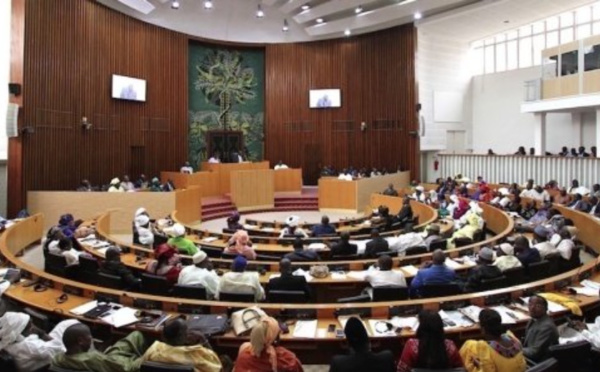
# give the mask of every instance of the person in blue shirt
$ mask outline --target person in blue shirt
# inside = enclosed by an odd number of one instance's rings
[[[331,225],[330,225],[328,216],[323,215],[321,220],[321,224],[316,224],[318,225],[313,226],[312,233],[314,237],[318,237],[324,235],[332,234],[336,234],[336,229]]]
[[[457,282],[457,278],[456,273],[445,265],[446,256],[442,250],[438,249],[432,253],[432,262],[427,263],[425,267],[421,268],[410,284],[411,292],[415,295],[419,293],[419,289],[424,285],[433,284],[445,284]]]

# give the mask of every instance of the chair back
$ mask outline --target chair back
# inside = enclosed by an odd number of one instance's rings
[[[199,247],[199,248],[206,253],[208,257],[213,258],[220,258],[222,254],[223,250],[222,248],[212,247],[203,245]]]
[[[549,261],[543,260],[542,261],[530,264],[526,270],[527,275],[529,281],[535,281],[547,278],[549,275],[550,265]]]
[[[79,255],[79,279],[84,282],[90,284],[97,284],[97,279],[99,267],[99,263],[95,258],[84,255]]]
[[[140,372],[194,372],[194,366],[188,365],[165,364],[156,362],[146,361],[141,364],[140,368]]]
[[[359,258],[358,254],[352,254],[350,255],[337,255],[330,257],[330,260],[335,261],[347,261],[358,260]]]
[[[201,285],[183,285],[177,284],[173,287],[172,294],[173,297],[178,297],[190,299],[207,300],[207,295],[206,288]]]
[[[391,286],[383,286],[379,287],[373,287],[372,297],[372,301],[396,301],[405,300],[409,298],[409,290],[407,287]]]
[[[432,251],[436,250],[437,249],[446,250],[447,246],[447,239],[438,239],[430,243],[429,250]]]
[[[456,295],[462,293],[462,291],[458,284],[454,283],[448,283],[444,284],[426,284],[421,287],[419,291],[422,297],[428,298],[435,297],[440,297],[451,296]]]
[[[467,237],[459,237],[454,240],[455,246],[456,248],[461,247],[473,244],[473,240]]]
[[[427,247],[422,245],[418,246],[416,246],[407,248],[405,252],[405,253],[407,256],[414,255],[423,254],[428,252]]]
[[[369,302],[371,301],[371,297],[367,294],[360,294],[362,295],[354,296],[350,297],[338,298],[336,302],[339,303],[356,303]]]
[[[224,259],[228,259],[232,260],[234,259],[239,255],[235,254],[234,254],[222,252],[220,257]]]
[[[503,274],[507,279],[507,284],[508,286],[512,286],[521,284],[525,282],[525,268],[522,266],[519,267],[511,268],[504,271]]]
[[[309,299],[304,291],[299,291],[277,290],[270,290],[268,293],[268,301],[272,303],[287,303],[298,304],[307,303]]]
[[[251,303],[255,302],[255,294],[243,293],[221,292],[219,294],[219,301],[238,302],[246,302]]]
[[[166,296],[169,294],[171,287],[166,278],[162,276],[153,275],[151,274],[143,273],[141,276],[142,290],[147,293],[154,295],[162,296]]]
[[[35,327],[39,329],[49,333],[52,327],[51,325],[50,318],[46,314],[33,309],[26,306],[23,311],[30,316],[31,321]]]
[[[550,355],[558,361],[559,369],[561,371],[566,371],[579,372],[588,371],[589,365],[591,358],[591,344],[586,340],[560,345],[554,345],[549,348]]]
[[[505,288],[508,286],[508,281],[506,276],[503,275],[496,278],[490,279],[482,279],[480,288],[485,291],[498,289]]]
[[[277,256],[262,254],[257,254],[256,256],[256,260],[259,261],[268,261],[277,262],[281,260],[281,257]]]
[[[114,289],[123,289],[124,287],[121,279],[119,276],[107,274],[100,271],[97,276],[98,278],[98,284],[100,287],[104,287]]]
[[[559,365],[557,360],[553,358],[550,358],[527,369],[526,372],[559,372]]]
[[[65,277],[66,275],[66,269],[65,269],[67,265],[65,257],[61,255],[49,252],[45,259],[45,266],[44,270],[50,274]]]
[[[388,250],[389,251],[385,251],[376,253],[377,258],[378,257],[382,257],[380,256],[386,255],[390,257],[398,257],[399,253],[400,252],[396,251]]]

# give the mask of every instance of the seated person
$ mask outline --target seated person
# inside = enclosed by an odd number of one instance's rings
[[[339,256],[345,256],[358,254],[357,253],[358,248],[356,244],[350,244],[350,236],[348,232],[341,233],[340,239],[337,243],[333,244],[330,248],[331,253],[330,254],[332,258]]]
[[[413,279],[410,286],[413,293],[418,294],[423,285],[446,284],[456,283],[458,280],[456,273],[451,269],[445,265],[446,256],[442,250],[438,249],[432,253],[432,261],[424,264],[418,271],[416,275]]]
[[[559,343],[562,344],[585,340],[592,344],[592,347],[596,349],[600,349],[600,317],[599,315],[591,325],[580,321],[572,321],[566,329],[559,330],[560,334]]]
[[[430,224],[426,229],[426,235],[423,243],[428,249],[430,252],[430,246],[432,242],[442,239],[441,235],[440,234],[440,226],[437,224]]]
[[[553,235],[550,242],[556,249],[556,250],[564,260],[570,260],[572,256],[573,250],[575,247],[575,243],[573,242],[571,234],[568,227],[563,226],[558,233]]]
[[[523,207],[522,207],[520,212],[520,216],[526,220],[530,220],[537,212],[536,205],[535,207],[535,202],[531,201],[528,202],[527,201]]]
[[[578,193],[575,193],[573,197],[573,201],[569,204],[568,205],[569,208],[586,213],[590,210],[590,207],[588,203],[584,200],[582,195]]]
[[[180,272],[177,283],[181,285],[200,285],[205,288],[208,298],[211,299],[215,297],[218,289],[219,278],[216,272],[211,267],[211,263],[206,253],[200,250],[192,257],[193,265],[186,266]]]
[[[59,240],[58,247],[61,253],[58,253],[65,258],[67,266],[79,264],[79,256],[83,252],[78,251],[73,248],[73,241],[68,238],[63,238]]]
[[[143,356],[143,361],[148,361],[172,365],[192,365],[195,371],[210,372],[220,372],[222,369],[222,365],[218,356],[211,348],[204,336],[193,333],[189,333],[186,321],[181,318],[176,318],[167,322],[164,326],[162,333],[162,337],[163,341],[155,341],[146,351]]]
[[[220,159],[220,154],[217,150],[216,152],[214,152],[212,156],[208,159],[208,163],[213,164],[217,164],[221,162]]]
[[[350,317],[347,322],[344,329],[345,336],[351,350],[347,355],[337,355],[332,358],[329,372],[378,371],[395,372],[395,363],[394,358],[390,350],[385,350],[378,353],[372,352],[368,334],[361,320],[355,317]]]
[[[588,213],[593,216],[596,217],[600,217],[600,200],[597,196],[593,196],[589,198],[588,203],[589,209]]]
[[[424,203],[426,200],[426,196],[424,187],[419,185],[415,187],[415,191],[414,192],[411,196],[411,198],[417,201]]]
[[[468,372],[492,371],[523,372],[528,368],[523,354],[522,347],[518,339],[510,332],[505,333],[500,314],[496,311],[492,309],[483,309],[479,314],[479,322],[483,332],[483,340],[469,340],[465,342],[460,350],[460,354]]]
[[[194,171],[192,167],[191,166],[189,161],[186,161],[182,167],[180,169],[180,173],[187,174],[192,174]]]
[[[107,191],[110,192],[123,192],[125,191],[123,187],[121,185],[119,178],[115,177],[110,182],[109,187]]]
[[[572,195],[579,194],[583,196],[590,194],[590,190],[583,186],[580,186],[578,180],[574,179],[573,181],[572,179],[571,187],[567,189],[567,193]]]
[[[294,252],[288,253],[283,257],[293,262],[300,261],[319,261],[320,257],[316,251],[311,249],[305,249],[302,241],[298,236],[293,243]]]
[[[364,256],[366,258],[376,258],[378,253],[385,252],[389,250],[389,244],[385,238],[381,237],[378,229],[372,229],[371,234],[371,239],[366,245]]]
[[[480,229],[479,223],[481,219],[474,213],[469,216],[467,220],[467,224],[458,230],[453,233],[452,237],[448,240],[447,247],[450,248],[454,248],[455,244],[454,241],[458,238],[466,238],[473,239],[476,231]]]
[[[469,202],[464,199],[458,199],[457,207],[454,210],[452,216],[453,219],[457,220],[467,213],[470,208]]]
[[[498,267],[494,265],[494,254],[493,250],[487,247],[480,248],[478,255],[478,264],[470,270],[465,285],[465,292],[478,292],[486,289],[482,285],[482,280],[493,279],[502,276],[502,273]]]
[[[448,201],[446,205],[445,204],[445,208],[449,216],[453,218],[454,214],[454,211],[458,208],[459,202],[458,196],[454,194],[451,194],[448,199]]]
[[[321,217],[321,223],[313,226],[312,230],[312,234],[314,237],[318,237],[324,235],[329,235],[336,234],[336,229],[330,224],[329,217],[325,215]]]
[[[137,239],[140,245],[151,246],[154,244],[154,234],[152,230],[149,217],[145,214],[141,214],[135,218],[135,223],[137,235]]]
[[[554,202],[558,204],[565,205],[569,204],[570,200],[570,198],[565,188],[560,188],[559,191],[559,195],[554,196]]]
[[[65,237],[69,238],[73,237],[75,232],[77,228],[81,223],[83,221],[79,220],[75,221],[73,215],[69,213],[60,216],[57,227],[61,230]]]
[[[66,349],[66,353],[58,355],[52,361],[53,366],[65,369],[81,371],[104,372],[133,372],[138,371],[143,360],[142,356],[146,350],[145,340],[143,334],[138,331],[133,332],[110,347],[106,349],[103,353],[95,350],[90,350],[93,341],[90,329],[86,324],[78,323],[67,328],[63,335],[63,342]]]
[[[162,191],[167,192],[171,192],[175,190],[176,188],[173,181],[170,179],[169,179],[160,187],[162,187]]]
[[[397,190],[395,190],[393,183],[390,183],[386,189],[382,192],[383,195],[392,196],[398,197],[398,194]]]
[[[543,259],[547,256],[552,254],[557,253],[556,247],[548,241],[549,230],[543,226],[537,226],[534,230],[532,244],[534,249],[538,250],[542,259]]]
[[[185,237],[186,231],[184,226],[178,223],[177,223],[165,232],[172,237],[168,240],[167,244],[177,249],[179,253],[188,255],[192,256],[199,251],[193,242]]]
[[[497,194],[496,192],[496,197],[490,201],[491,204],[503,209],[507,207],[511,201],[509,197],[510,194],[508,189],[503,187],[503,188],[498,189]]]
[[[540,185],[536,185],[533,189],[529,194],[529,197],[537,201],[549,202],[550,200],[550,196],[547,191],[543,189],[544,188]]]
[[[293,275],[293,270],[290,259],[284,258],[280,261],[279,266],[280,276],[271,278],[267,285],[267,293],[272,290],[291,291],[301,291],[305,293],[307,299],[310,299],[310,289],[304,276]]]
[[[151,260],[147,265],[145,271],[150,274],[165,277],[169,283],[173,284],[177,282],[179,274],[182,269],[181,262],[176,250],[166,243],[156,247],[154,251],[155,260]]]
[[[163,190],[163,188],[158,177],[154,177],[151,181],[148,188],[150,192],[162,192]]]
[[[394,219],[394,222],[398,223],[402,226],[406,225],[407,223],[411,223],[413,219],[413,213],[412,208],[410,204],[410,199],[406,195],[403,199],[403,203],[402,207]]]
[[[267,316],[262,319],[258,324],[253,327],[250,336],[250,342],[246,342],[241,345],[238,353],[233,372],[270,372],[274,371],[297,372],[302,372],[303,370],[301,362],[294,353],[280,346],[276,346],[281,331],[278,322],[274,318]]]
[[[4,351],[13,358],[17,367],[18,371],[35,371],[49,365],[55,356],[65,352],[65,348],[62,341],[64,331],[70,326],[79,322],[73,319],[62,321],[48,334],[34,326],[29,315],[19,312],[6,312],[0,319],[0,351]]]
[[[515,255],[524,267],[528,267],[531,263],[541,262],[541,257],[539,251],[536,249],[531,248],[529,241],[526,237],[522,236],[518,236],[515,240],[514,245],[514,249]]]
[[[558,344],[559,334],[553,319],[548,316],[548,304],[546,299],[538,295],[534,295],[529,298],[528,306],[529,314],[532,318],[529,322],[526,328],[526,332],[523,343],[523,353],[525,357],[536,362],[540,362],[549,358],[549,347]]]
[[[145,175],[143,174],[142,173],[137,181],[136,180],[135,187],[137,189],[146,189],[149,187],[149,183]]]
[[[286,164],[285,165],[281,159],[274,167],[274,170],[287,169],[288,169],[288,166]]]
[[[365,277],[365,281],[369,282],[371,288],[392,286],[403,287],[407,287],[406,281],[401,271],[392,271],[393,261],[389,255],[383,255],[378,258],[376,270],[369,270]],[[372,291],[368,291],[371,296],[372,296]]]
[[[444,328],[443,322],[439,313],[431,310],[422,310],[418,316],[419,324],[416,334],[416,338],[410,338],[405,345],[398,363],[397,372],[411,372],[414,368],[435,369],[463,368],[463,362],[456,346],[452,340],[445,339]]]
[[[511,244],[507,243],[503,243],[496,247],[495,251],[496,255],[496,259],[493,264],[503,272],[509,269],[523,266],[521,262],[518,258],[514,256],[514,248]]]
[[[308,234],[302,228],[298,227],[299,222],[301,217],[291,215],[286,220],[286,227],[283,228],[280,233],[279,238],[282,238],[288,236],[299,236],[303,238],[308,238]]]
[[[243,229],[243,225],[239,223],[240,219],[240,216],[238,212],[236,211],[237,212],[233,212],[231,216],[227,218],[227,229],[236,231],[242,229]]]
[[[122,187],[124,191],[135,191],[135,186],[132,181],[131,183],[129,176],[128,175],[124,175],[123,177],[123,181],[122,181],[120,186]]]
[[[76,191],[83,192],[89,192],[94,191],[94,190],[91,184],[88,179],[83,179],[81,182],[79,187],[77,187]]]
[[[233,260],[232,271],[226,273],[220,277],[217,294],[217,299],[220,292],[237,293],[249,293],[254,294],[255,301],[259,301],[264,300],[265,296],[264,290],[260,282],[258,272],[249,272],[245,271],[247,264],[247,260],[242,256],[238,256]]]
[[[232,255],[242,255],[247,259],[252,260],[256,259],[256,253],[252,247],[252,243],[248,235],[247,231],[243,230],[238,230],[233,234],[228,243],[228,246],[224,249],[224,253]]]
[[[99,271],[103,273],[120,277],[125,289],[139,289],[140,285],[140,280],[134,276],[130,269],[121,262],[121,253],[119,249],[115,247],[110,247],[105,254],[105,260],[101,266]]]

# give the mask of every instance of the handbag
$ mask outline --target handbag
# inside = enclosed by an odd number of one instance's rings
[[[315,266],[311,266],[309,271],[310,275],[316,278],[324,278],[328,276],[329,274],[329,270],[328,266],[322,265],[313,265]]]
[[[247,333],[266,316],[266,313],[258,307],[249,308],[243,309],[233,313],[231,316],[231,322],[234,332],[237,336],[242,335]]]
[[[229,319],[226,314],[196,314],[188,317],[187,322],[188,332],[199,333],[207,337],[224,334],[229,328]]]

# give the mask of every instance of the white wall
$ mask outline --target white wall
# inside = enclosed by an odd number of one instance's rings
[[[514,153],[519,146],[525,146],[527,150],[534,145],[534,114],[521,114],[520,107],[524,99],[524,81],[540,78],[540,67],[523,69],[474,77],[472,83],[472,104],[473,152],[478,153],[486,153],[489,147],[499,154],[507,154]],[[583,113],[582,135],[573,128],[571,113],[555,113],[547,115],[546,124],[546,150],[553,153],[559,152],[562,146],[575,147],[580,146],[580,136],[583,137],[583,145],[589,148],[595,143],[595,113]]]

